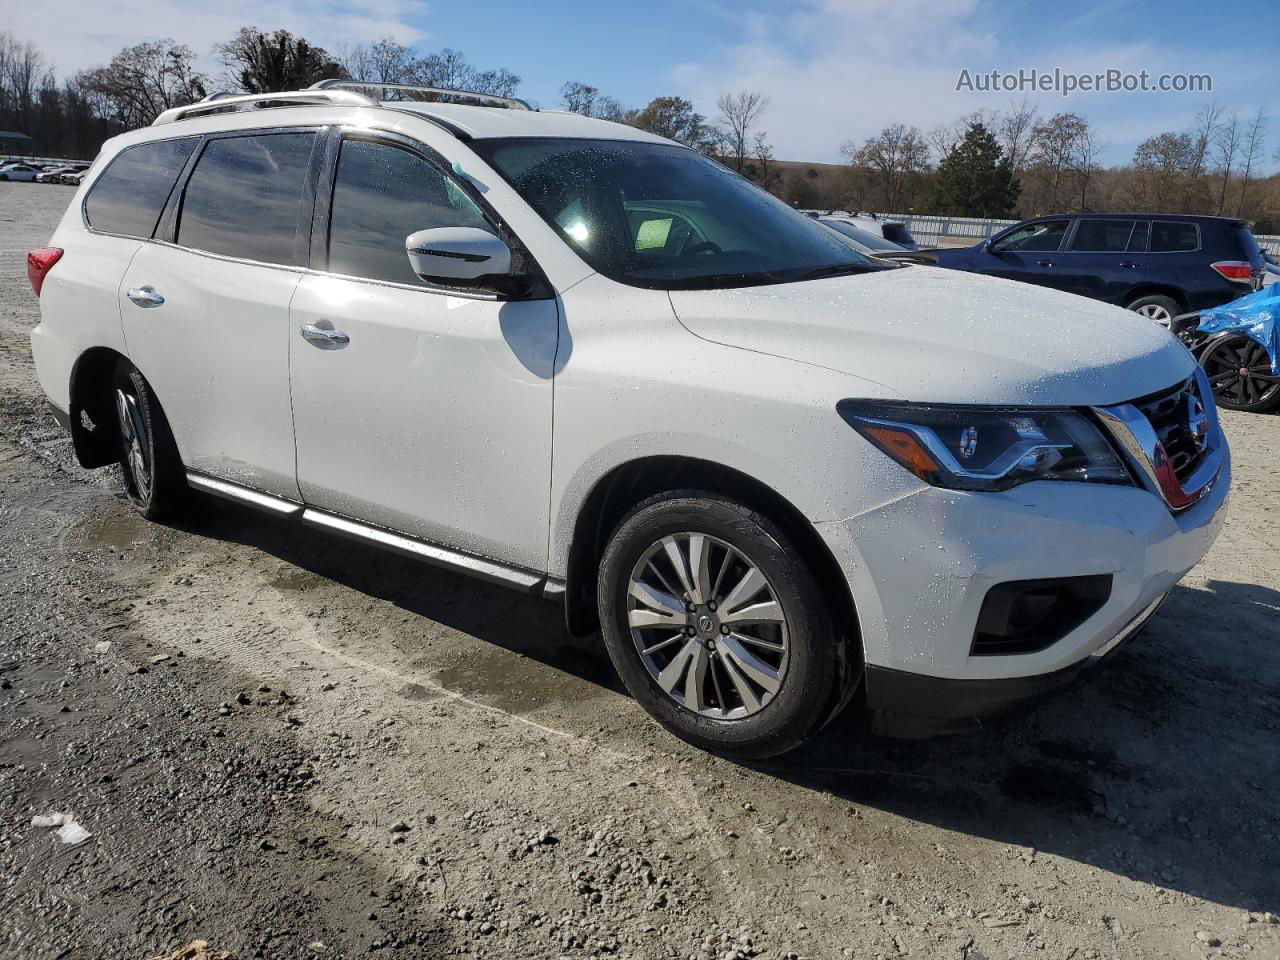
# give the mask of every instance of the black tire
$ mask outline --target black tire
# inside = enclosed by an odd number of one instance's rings
[[[113,374],[111,408],[115,413],[125,491],[131,503],[148,520],[157,520],[176,516],[187,504],[189,492],[182,463],[165,415],[153,392],[138,370],[126,361],[121,361]],[[133,435],[141,441],[135,449]],[[123,420],[127,416],[131,419],[129,425]]]
[[[1172,318],[1181,313],[1182,309],[1178,302],[1169,296],[1161,295],[1147,295],[1134,300],[1126,308],[1147,316],[1154,321],[1168,327]]]
[[[1200,364],[1204,369],[1218,405],[1229,409],[1250,412],[1266,412],[1280,407],[1280,378],[1271,373],[1270,358],[1265,347],[1245,334],[1225,334],[1211,340],[1200,355]],[[1247,370],[1248,374],[1241,374],[1240,370]]]
[[[845,633],[837,629],[814,575],[779,526],[765,516],[727,498],[709,492],[685,490],[662,494],[642,502],[625,517],[608,542],[599,570],[598,602],[602,632],[609,655],[629,692],[668,731],[699,748],[734,759],[762,759],[794,749],[819,730],[844,704],[851,680]],[[713,537],[710,565],[720,550],[723,569],[730,570],[729,548],[737,552],[739,561],[756,567],[785,619],[785,626],[763,625],[764,629],[777,629],[785,645],[778,688],[762,706],[750,707],[734,688],[728,641],[716,633],[726,627],[713,620],[704,641],[676,633],[671,654],[651,654],[650,663],[663,655],[675,660],[687,644],[696,642],[708,649],[707,710],[754,711],[736,719],[712,717],[684,706],[660,686],[637,646],[628,617],[629,593],[635,569],[663,538],[685,533]],[[730,641],[749,629],[741,624],[730,628]],[[683,689],[689,674],[682,672],[676,684]],[[728,603],[719,583],[712,591]],[[646,640],[655,634],[635,632]],[[771,653],[755,648],[766,660]],[[691,612],[689,624],[699,616]]]

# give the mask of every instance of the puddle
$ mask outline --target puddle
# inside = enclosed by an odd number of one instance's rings
[[[86,524],[86,534],[89,541],[96,546],[111,548],[121,551],[125,551],[146,537],[145,529],[146,521],[132,514],[125,513],[101,517]]]

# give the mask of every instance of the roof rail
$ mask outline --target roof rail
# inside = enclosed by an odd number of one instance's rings
[[[302,104],[331,104],[353,106],[375,105],[379,102],[370,97],[346,90],[307,89],[307,90],[245,95],[234,95],[223,92],[212,94],[194,104],[172,108],[163,112],[151,124],[158,125],[201,116],[255,110],[269,107]]]
[[[429,95],[433,97],[458,97],[481,101],[481,105],[492,105],[503,108],[530,111],[534,109],[529,103],[519,98],[502,96],[456,89],[383,82],[345,80],[335,78],[319,81],[307,89],[312,91],[323,90],[362,90],[399,92]],[[400,98],[408,101],[415,98]]]

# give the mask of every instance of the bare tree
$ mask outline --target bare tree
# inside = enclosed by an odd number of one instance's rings
[[[1191,138],[1187,133],[1165,132],[1148,138],[1138,145],[1134,155],[1134,166],[1139,176],[1139,190],[1148,207],[1156,209],[1167,209],[1170,205],[1173,194],[1187,170],[1192,149]]]
[[[723,92],[716,101],[720,112],[719,122],[727,156],[736,172],[742,173],[750,155],[756,128],[763,113],[769,105],[769,98],[757,91],[742,91],[735,94]]]
[[[1241,148],[1241,138],[1237,114],[1233,112],[1228,120],[1222,123],[1215,138],[1213,150],[1213,157],[1217,175],[1220,179],[1221,183],[1215,210],[1216,215],[1221,216],[1225,208],[1233,168]]]
[[[1251,176],[1257,164],[1261,162],[1265,149],[1266,124],[1267,120],[1263,105],[1260,105],[1245,136],[1242,151],[1243,168],[1238,202],[1235,216],[1242,216],[1245,211]]]
[[[1079,179],[1080,191],[1080,207],[1082,211],[1090,209],[1088,203],[1088,191],[1094,174],[1097,169],[1097,159],[1107,145],[1098,139],[1096,132],[1086,123],[1080,131],[1075,141],[1072,159],[1072,165]]]
[[[586,116],[617,121],[622,120],[626,112],[618,100],[602,93],[597,87],[575,81],[565,82],[561,90],[562,104],[566,110]]]
[[[881,207],[896,211],[907,205],[906,201],[919,177],[928,168],[929,146],[919,129],[899,123],[884,128],[877,136],[869,138],[860,146],[850,142],[841,149],[855,167],[869,168],[879,187],[879,199]]]
[[[1034,144],[1034,131],[1041,125],[1038,110],[1028,97],[1020,102],[1011,102],[1009,109],[1000,114],[996,130],[997,137],[1013,171],[1017,174],[1027,166]]]
[[[935,153],[937,162],[942,163],[963,140],[972,124],[980,124],[989,130],[995,129],[1000,120],[999,111],[979,109],[952,122],[934,127],[925,134],[926,140]]]
[[[1075,113],[1061,113],[1054,116],[1044,123],[1037,126],[1033,132],[1032,161],[1046,173],[1050,207],[1055,210],[1061,209],[1063,190],[1069,178],[1076,170],[1082,140],[1089,132],[1088,122]]]
[[[83,75],[84,86],[105,99],[116,119],[127,128],[150,124],[158,114],[169,108],[194,102],[205,96],[207,79],[194,68],[194,52],[186,45],[167,39],[139,44],[126,48],[116,55],[107,66],[97,68]]]
[[[1210,149],[1217,134],[1221,109],[1215,102],[1204,105],[1197,114],[1192,126],[1188,133],[1190,148],[1187,156],[1182,204],[1183,210],[1190,210],[1197,191],[1203,187],[1202,181],[1206,171]]]
[[[353,47],[340,49],[337,56],[338,61],[353,80],[384,83],[408,83],[414,56],[412,49],[387,35],[367,46],[360,44]]]

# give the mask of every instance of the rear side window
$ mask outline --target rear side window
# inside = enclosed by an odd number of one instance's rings
[[[304,258],[298,238],[300,207],[314,139],[313,133],[286,133],[223,138],[210,141],[200,156],[186,186],[176,237],[177,244],[204,251],[270,263],[303,266]]]
[[[150,238],[179,173],[198,141],[194,138],[150,142],[129,147],[119,153],[92,186],[84,204],[85,217],[92,229],[104,232],[140,238]]]
[[[1150,229],[1150,221],[1138,221],[1135,226],[1127,248],[1129,252],[1143,252],[1147,251]]]
[[[882,227],[883,237],[888,240],[896,244],[907,247],[914,243],[914,239],[909,229],[905,224],[897,223],[885,223]]]
[[[409,284],[423,283],[412,270],[405,251],[405,238],[420,230],[439,227],[474,227],[494,232],[475,203],[435,166],[417,154],[386,144],[348,139],[342,144],[336,174],[330,220],[329,271],[351,276]]]
[[[1134,220],[1095,220],[1083,219],[1079,221],[1069,249],[1080,252],[1123,252],[1127,249],[1134,226]]]
[[[1193,251],[1199,248],[1199,235],[1197,225],[1193,223],[1156,221],[1152,223],[1150,251],[1155,252],[1176,252]]]

